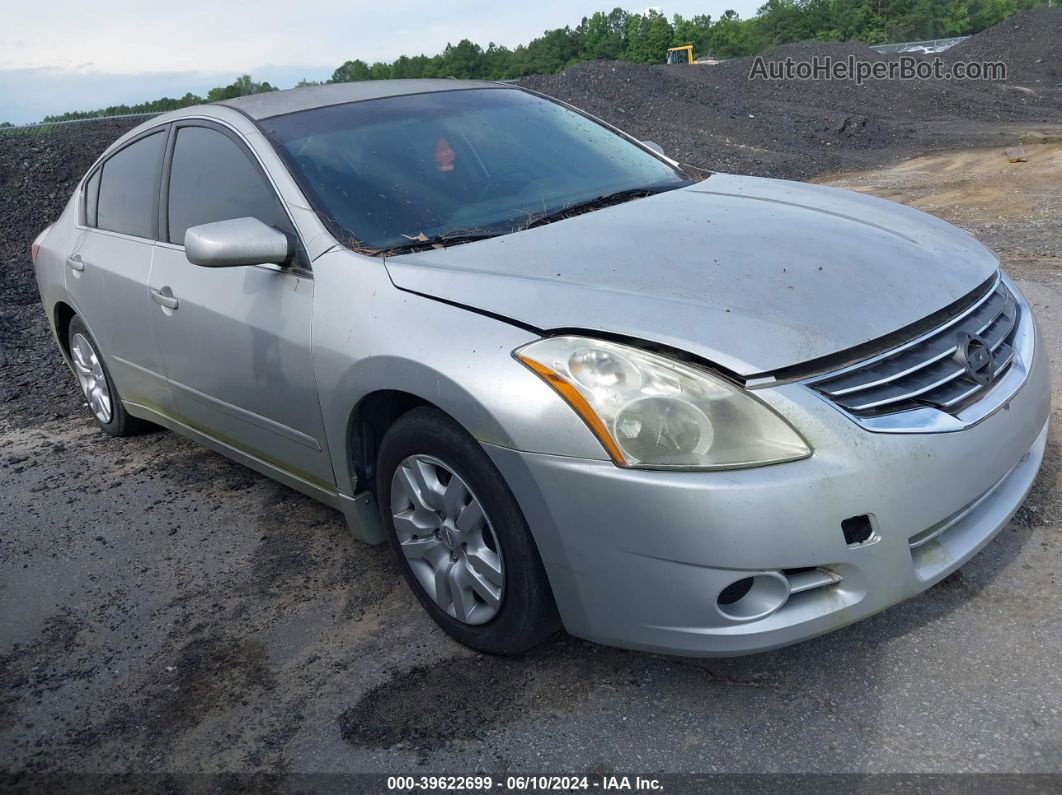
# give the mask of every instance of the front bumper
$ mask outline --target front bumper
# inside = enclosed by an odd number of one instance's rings
[[[528,453],[484,445],[521,505],[538,544],[566,629],[574,635],[611,645],[687,655],[724,656],[768,650],[843,627],[923,591],[958,568],[985,546],[1013,515],[1034,483],[1046,445],[1050,387],[1044,346],[1036,338],[1025,384],[997,411],[966,430],[931,434],[881,434],[865,431],[801,385],[791,384],[762,395],[789,417],[799,416],[816,452],[810,459],[757,469],[698,473],[628,470],[605,462]],[[759,574],[795,591],[767,616],[738,621],[716,605],[720,592],[734,581]],[[865,543],[847,544],[842,531],[842,519],[868,514],[874,535]]]

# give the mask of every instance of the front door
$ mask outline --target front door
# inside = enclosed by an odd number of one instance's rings
[[[168,180],[164,180],[161,241],[157,244],[149,281],[152,321],[174,397],[178,421],[309,483],[331,491],[335,487],[312,365],[310,342],[314,281],[304,263],[218,268],[197,267],[187,260],[183,245],[185,229],[199,224],[252,216],[295,237],[296,232],[275,191],[251,153],[232,133],[218,126],[197,122],[177,125],[167,160]]]

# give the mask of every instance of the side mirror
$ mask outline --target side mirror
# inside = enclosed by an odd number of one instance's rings
[[[263,264],[285,264],[294,252],[288,236],[254,218],[246,217],[195,226],[187,229],[184,241],[186,257],[193,264],[206,267],[230,267]]]
[[[645,146],[649,148],[657,153],[662,156],[666,155],[665,154],[664,149],[660,145],[655,142],[647,140],[640,141]]]

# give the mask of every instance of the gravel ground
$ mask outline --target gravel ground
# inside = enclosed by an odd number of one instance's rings
[[[255,788],[270,789],[294,774],[340,772],[538,771],[588,773],[619,771],[1022,772],[1062,773],[1062,595],[1062,440],[1057,409],[1044,468],[1027,503],[989,548],[939,586],[874,618],[828,636],[775,652],[730,660],[686,660],[615,650],[564,637],[516,661],[478,656],[453,643],[430,622],[401,581],[386,549],[353,543],[337,513],[167,432],[116,440],[98,433],[46,333],[25,255],[32,235],[58,212],[78,174],[120,130],[93,123],[39,138],[0,137],[0,396],[0,605],[0,786],[31,783],[33,775],[56,772],[259,773]],[[597,75],[570,98],[603,115],[595,100],[632,119],[621,125],[697,163],[778,176],[813,176],[845,171],[825,181],[911,203],[965,226],[999,251],[1038,313],[1055,367],[1055,406],[1062,406],[1058,365],[1062,360],[1062,194],[1062,154],[1055,146],[1029,147],[1029,162],[1010,167],[996,150],[947,154],[896,164],[920,152],[1007,139],[1062,116],[1048,98],[1001,90],[992,122],[962,121],[959,103],[936,118],[940,133],[922,134],[922,123],[895,121],[899,111],[851,98],[821,107],[806,99],[773,110],[765,98],[719,93],[716,105],[704,99],[712,78],[669,70],[613,64],[577,68],[550,83],[558,95],[582,73]],[[868,147],[836,131],[841,117],[865,117]],[[715,115],[687,125],[698,103]]]

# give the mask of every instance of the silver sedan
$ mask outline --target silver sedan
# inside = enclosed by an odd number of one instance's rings
[[[341,510],[358,539],[390,544],[417,599],[446,632],[474,649],[519,653],[560,629],[607,644],[691,655],[727,655],[769,649],[845,626],[926,589],[989,544],[1030,490],[1044,450],[1050,401],[1045,353],[1030,308],[989,251],[964,232],[906,206],[825,187],[699,171],[569,106],[514,87],[478,82],[420,80],[330,85],[250,96],[159,116],[124,135],[89,169],[60,218],[34,242],[33,257],[44,309],[98,425],[116,437],[158,425],[173,430]]]

